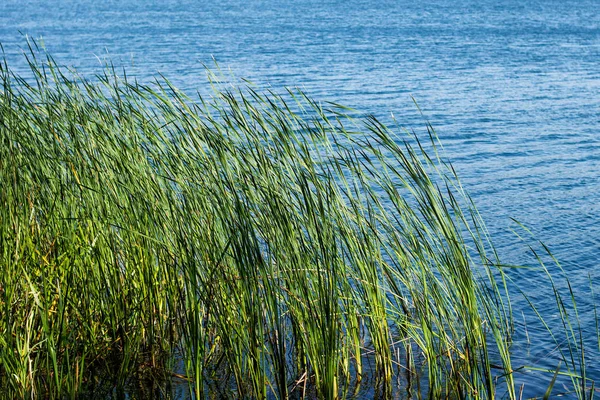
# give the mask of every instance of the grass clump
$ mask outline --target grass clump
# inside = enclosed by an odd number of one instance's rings
[[[0,68],[0,384],[8,397],[61,397],[92,393],[124,393],[134,379],[178,376],[186,380],[195,396],[201,399],[217,385],[235,397],[317,397],[331,399],[352,396],[365,382],[386,397],[394,389],[432,398],[494,398],[499,381],[510,398],[515,396],[509,350],[512,321],[502,270],[479,217],[452,170],[437,154],[438,146],[432,129],[426,144],[410,133],[395,133],[373,117],[353,119],[344,108],[334,104],[320,105],[299,91],[261,93],[249,87],[222,89],[215,87],[211,97],[193,101],[163,79],[152,85],[142,85],[108,69],[93,82],[58,68],[50,57],[28,54],[32,78],[27,80],[13,74],[5,61]]]

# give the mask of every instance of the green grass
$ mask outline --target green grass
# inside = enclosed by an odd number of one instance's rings
[[[223,89],[213,82],[212,96],[193,101],[163,78],[151,85],[137,84],[108,68],[92,82],[58,67],[50,57],[34,49],[27,55],[34,79],[25,80],[13,74],[5,60],[0,69],[0,383],[6,398],[75,397],[107,387],[110,393],[124,393],[134,379],[183,377],[197,398],[203,398],[215,386],[226,387],[230,396],[259,398],[316,396],[327,399],[351,396],[366,380],[385,396],[401,389],[428,398],[494,398],[498,390],[516,399],[510,355],[510,340],[513,324],[506,277],[480,217],[451,168],[438,154],[439,146],[432,128],[423,144],[414,134],[387,127],[373,117],[353,119],[346,108],[330,103],[319,104],[300,91],[291,90],[282,95],[246,87]],[[550,371],[548,381],[553,385],[557,375]],[[578,374],[575,358],[570,373]]]

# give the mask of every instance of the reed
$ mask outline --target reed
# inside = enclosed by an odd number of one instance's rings
[[[330,399],[352,396],[367,381],[385,396],[390,396],[402,376],[402,390],[428,398],[495,398],[499,381],[510,398],[516,398],[510,355],[510,339],[513,325],[506,278],[480,217],[449,164],[438,155],[439,144],[431,126],[426,142],[411,133],[389,128],[373,117],[353,118],[349,110],[333,103],[319,104],[300,91],[290,90],[283,95],[247,87],[222,89],[213,81],[212,96],[193,101],[163,78],[145,86],[109,68],[91,81],[58,67],[51,57],[33,47],[27,55],[33,78],[25,79],[12,73],[5,59],[0,68],[0,379],[6,397],[76,397],[83,394],[125,393],[135,379],[185,379],[195,397],[204,398],[217,384],[230,396],[262,398],[317,397]]]

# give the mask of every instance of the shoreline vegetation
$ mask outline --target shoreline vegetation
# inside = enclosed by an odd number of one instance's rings
[[[0,384],[4,398],[75,398],[82,396],[124,397],[134,381],[179,379],[196,399],[214,395],[242,398],[349,398],[368,385],[370,396],[430,398],[520,398],[514,372],[523,367],[511,365],[511,339],[515,328],[511,307],[512,282],[488,238],[484,224],[449,163],[439,155],[440,147],[432,127],[427,138],[386,126],[373,117],[353,118],[348,109],[333,103],[318,103],[296,89],[283,95],[246,88],[222,87],[212,79],[212,97],[193,101],[162,78],[151,85],[141,85],[108,67],[92,81],[57,66],[50,56],[33,47],[27,55],[32,78],[24,79],[12,73],[5,58],[0,67]],[[582,334],[572,294],[554,290],[560,326],[550,328],[536,312],[560,349],[561,367],[545,372],[549,389],[539,397],[549,397],[557,380],[566,380],[573,396],[592,399],[595,387],[586,374]]]

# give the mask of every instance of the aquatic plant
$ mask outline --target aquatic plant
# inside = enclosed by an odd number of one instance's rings
[[[204,397],[216,384],[232,397],[349,397],[366,383],[386,397],[397,387],[421,397],[494,398],[499,383],[510,398],[516,398],[510,355],[510,341],[513,325],[504,272],[477,211],[462,188],[451,166],[441,158],[435,133],[429,125],[426,140],[406,131],[389,128],[372,116],[355,118],[350,110],[333,103],[319,103],[295,89],[282,95],[249,87],[222,87],[213,80],[213,96],[192,100],[163,78],[146,86],[108,69],[91,81],[58,67],[51,57],[32,49],[27,56],[32,72],[28,79],[13,74],[4,60],[0,70],[0,384],[8,397],[61,397],[90,393],[123,393],[134,379],[185,379],[196,398]]]

